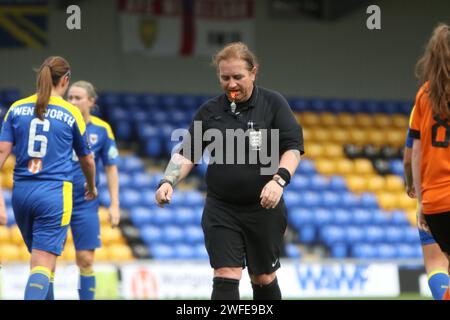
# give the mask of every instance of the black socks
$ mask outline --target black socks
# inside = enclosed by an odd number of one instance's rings
[[[266,285],[252,284],[253,292],[253,300],[281,300],[282,298],[281,292],[278,283],[276,276],[275,279],[270,283]]]
[[[215,277],[213,280],[213,289],[211,297],[211,300],[240,300],[239,289],[239,280],[219,277]]]

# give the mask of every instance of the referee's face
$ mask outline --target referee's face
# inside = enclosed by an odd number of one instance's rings
[[[234,92],[236,93],[235,102],[243,102],[248,100],[251,96],[256,75],[256,68],[254,68],[249,72],[247,62],[241,59],[231,58],[230,59],[222,60],[218,66],[219,78],[222,89],[224,90],[229,100],[233,100],[231,97],[231,93]]]

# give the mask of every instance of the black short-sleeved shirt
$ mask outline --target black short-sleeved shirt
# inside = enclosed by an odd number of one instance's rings
[[[227,202],[241,204],[256,204],[260,202],[260,194],[266,183],[272,179],[272,175],[262,175],[260,169],[266,167],[273,167],[264,156],[262,162],[258,151],[250,151],[248,136],[243,149],[235,139],[234,148],[234,158],[230,145],[226,143],[227,129],[247,131],[251,121],[255,130],[263,132],[267,130],[267,138],[268,144],[264,151],[264,155],[270,155],[272,133],[267,129],[279,129],[279,139],[278,162],[284,152],[290,150],[299,150],[302,155],[304,151],[302,128],[297,122],[285,98],[279,93],[258,86],[254,86],[250,99],[246,102],[237,104],[236,115],[231,112],[230,102],[225,94],[213,98],[203,104],[196,114],[189,129],[190,139],[184,139],[180,153],[195,163],[199,161],[205,148],[209,150],[211,158],[218,158],[216,153],[219,148],[223,151],[224,157],[222,163],[209,163],[206,177],[207,191],[208,196]],[[217,136],[209,141],[202,141],[202,137],[208,129],[218,129],[222,134],[222,141],[216,141]],[[245,160],[244,164],[237,163],[238,150],[245,150]],[[248,153],[258,154],[256,161],[251,161]],[[197,120],[197,130],[194,130],[194,124]]]

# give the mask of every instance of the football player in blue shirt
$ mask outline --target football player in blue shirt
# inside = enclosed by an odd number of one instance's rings
[[[37,93],[14,103],[5,116],[0,136],[0,170],[11,151],[16,157],[12,203],[16,222],[31,255],[31,271],[25,290],[25,299],[45,299],[48,293],[51,280],[54,275],[57,256],[62,252],[72,212],[72,150],[76,150],[87,181],[86,200],[91,200],[97,197],[95,182],[95,165],[86,136],[86,126],[80,111],[62,98],[69,85],[71,70],[65,58],[54,56],[46,59],[39,69],[37,76]]]
[[[119,199],[119,184],[117,164],[119,157],[113,133],[109,124],[95,116],[91,115],[91,111],[96,105],[97,94],[93,85],[86,81],[78,81],[71,86],[68,92],[68,101],[80,109],[86,124],[87,135],[94,154],[97,169],[102,162],[104,167],[111,201],[109,209],[110,224],[113,228],[118,226],[120,220]],[[101,247],[100,234],[100,225],[98,212],[99,208],[99,200],[86,201],[83,196],[85,180],[77,159],[73,159],[74,175],[73,210],[71,226],[76,252],[76,262],[80,270],[79,287],[79,300],[93,300],[95,296],[96,282],[93,267],[95,249]],[[97,174],[96,185],[100,182]]]

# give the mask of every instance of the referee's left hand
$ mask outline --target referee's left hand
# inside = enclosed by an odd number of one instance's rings
[[[275,208],[278,204],[281,198],[283,192],[283,188],[275,181],[271,179],[264,187],[262,191],[260,196],[261,200],[261,206],[266,209],[271,209]]]

